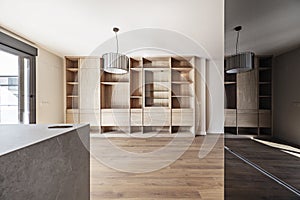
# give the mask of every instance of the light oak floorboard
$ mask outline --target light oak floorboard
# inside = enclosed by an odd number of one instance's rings
[[[217,143],[209,154],[204,159],[199,159],[198,154],[201,146],[205,137],[216,137],[214,136],[201,136],[195,138],[192,144],[184,154],[177,160],[170,165],[162,169],[147,173],[128,173],[117,171],[106,166],[91,156],[91,200],[114,199],[131,199],[129,200],[140,199],[147,200],[154,199],[224,199],[224,164],[223,137],[220,137]],[[146,139],[128,138],[109,138],[111,142],[121,148],[136,153],[147,152],[151,152],[156,150],[162,148],[172,140],[172,138],[150,138]],[[105,146],[101,146],[101,140],[106,138],[91,138],[91,147],[95,152],[97,149],[105,148]],[[116,155],[113,159],[130,159],[130,157],[126,158],[121,158]],[[176,146],[172,150],[177,151]]]

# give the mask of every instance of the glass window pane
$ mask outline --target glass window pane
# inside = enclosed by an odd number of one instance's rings
[[[15,55],[0,51],[0,124],[14,124],[19,123],[19,60],[18,62],[19,57]]]

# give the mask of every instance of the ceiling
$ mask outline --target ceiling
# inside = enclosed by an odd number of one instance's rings
[[[220,49],[220,43],[223,43],[223,29],[220,25],[223,19],[223,6],[222,1],[218,0],[213,1],[203,0],[153,0],[149,1],[141,0],[66,0],[28,0],[24,1],[16,0],[0,0],[0,25],[6,29],[17,34],[58,55],[62,56],[73,55],[89,55],[93,50],[104,42],[114,37],[112,29],[115,25],[120,28],[120,34],[130,31],[145,28],[157,28],[171,30],[181,33],[203,45],[213,56],[218,55],[223,56],[223,49]],[[204,26],[203,25],[207,20],[211,21]],[[218,14],[211,12],[211,10],[216,10]]]
[[[206,35],[207,31],[221,31],[222,27],[217,30],[212,17],[217,14],[211,12],[220,0],[209,1],[205,0],[153,0],[149,1],[135,0],[113,0],[109,1],[99,0],[28,0],[24,1],[14,0],[0,0],[0,26],[13,32],[60,56],[71,55],[88,55],[98,46],[114,36],[112,30],[112,26],[118,26],[121,33],[142,28],[162,28],[179,32],[201,43],[209,51],[216,51],[213,47],[216,39]],[[225,54],[229,55],[235,53],[236,32],[232,29],[239,24],[243,26],[240,36],[239,51],[252,51],[257,54],[272,54],[277,55],[300,46],[300,0],[225,0]],[[223,54],[222,49],[215,54]],[[207,18],[203,25],[203,17]]]
[[[277,55],[288,51],[295,48],[300,47],[300,0],[225,0],[225,55],[235,54],[236,32],[232,29],[238,25],[240,25],[244,28],[240,31],[239,50],[240,52],[247,51],[252,51],[258,55]]]

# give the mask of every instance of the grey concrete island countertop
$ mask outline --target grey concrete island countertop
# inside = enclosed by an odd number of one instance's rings
[[[20,124],[0,125],[0,156],[7,154],[12,152],[29,146],[46,140],[60,135],[89,125],[85,124],[70,125],[68,124],[32,124],[28,125]],[[69,128],[48,128],[55,126],[64,126],[64,125],[69,126],[73,126]]]
[[[90,128],[88,124],[65,126],[63,124],[25,125],[0,125],[0,200],[7,200],[23,199],[34,200],[90,200],[90,155],[89,151],[90,145]]]

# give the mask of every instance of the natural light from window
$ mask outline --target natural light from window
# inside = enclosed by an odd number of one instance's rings
[[[19,71],[18,56],[11,54],[5,52],[0,50],[0,124],[15,124],[19,123],[18,111],[19,109],[18,97],[19,93]]]

